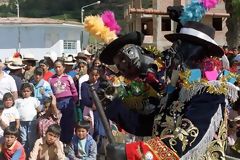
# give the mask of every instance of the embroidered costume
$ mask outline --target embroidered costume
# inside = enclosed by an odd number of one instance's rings
[[[125,150],[126,158],[131,160],[144,159],[201,159],[222,159],[225,157],[224,150],[226,143],[226,130],[227,120],[225,108],[225,100],[232,102],[236,101],[238,97],[238,88],[233,84],[237,79],[231,73],[221,68],[217,62],[212,65],[213,59],[209,60],[210,56],[219,57],[223,56],[223,52],[213,39],[214,31],[212,28],[197,22],[189,22],[184,25],[179,34],[173,34],[164,36],[174,44],[167,52],[172,55],[172,67],[176,72],[178,76],[174,75],[172,69],[169,75],[171,82],[178,80],[176,84],[169,83],[165,86],[168,94],[164,97],[159,98],[159,103],[155,103],[155,107],[154,111],[147,114],[143,114],[135,110],[133,110],[119,97],[114,99],[106,109],[106,113],[107,117],[118,124],[128,132],[138,136],[152,136],[152,139],[144,142],[134,142],[125,145]],[[118,54],[122,54],[122,48]],[[192,31],[197,32],[192,35]],[[204,38],[199,35],[203,34]],[[188,41],[190,38],[192,42]],[[167,88],[174,88],[170,90]],[[203,28],[200,30],[196,29]]]
[[[238,92],[239,88],[234,85],[237,77],[228,71],[223,69],[221,59],[224,53],[214,40],[215,31],[213,28],[198,22],[207,10],[215,6],[216,3],[211,4],[206,1],[198,1],[196,0],[186,7],[181,17],[177,17],[178,22],[183,24],[178,28],[179,33],[165,35],[166,39],[174,44],[171,47],[163,52],[164,70],[159,70],[160,66],[149,51],[141,47],[144,37],[141,33],[137,32],[130,33],[121,37],[110,36],[104,41],[108,44],[100,55],[101,62],[110,65],[115,64],[123,77],[132,80],[128,83],[124,82],[117,86],[117,92],[113,89],[117,81],[101,84],[98,94],[100,99],[105,108],[106,117],[115,122],[123,129],[132,134],[139,136],[151,136],[151,140],[135,142],[124,144],[109,144],[107,147],[107,155],[109,159],[148,160],[176,160],[180,159],[189,160],[203,160],[224,159],[225,155],[224,150],[226,145],[227,129],[226,102],[235,102],[238,98]],[[90,33],[94,31],[95,27],[91,17],[86,18],[85,27]],[[103,39],[107,37],[102,37],[101,32],[97,32],[97,36]],[[146,92],[147,87],[153,89],[153,92]],[[99,17],[94,18],[100,21]]]

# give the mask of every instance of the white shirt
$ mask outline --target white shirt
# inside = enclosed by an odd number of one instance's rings
[[[81,100],[81,87],[82,83],[89,80],[89,75],[87,74],[84,75],[79,78],[79,100]]]
[[[18,99],[15,101],[15,105],[18,110],[20,117],[20,121],[29,121],[36,120],[37,116],[37,110],[35,109],[39,108],[40,104],[40,102],[37,98],[33,97],[27,97],[29,98],[25,98],[21,99],[23,98]]]
[[[0,100],[2,100],[4,94],[8,92],[16,92],[17,90],[16,82],[15,81],[12,76],[9,75],[4,72],[3,71],[3,76],[0,80]]]
[[[3,137],[4,133],[4,131],[0,126],[0,143],[2,143],[4,139]],[[1,115],[1,117],[2,121],[6,124],[7,124],[11,123],[6,119],[7,118]]]
[[[15,119],[20,119],[20,116],[18,111],[16,107],[14,106],[13,106],[9,108],[4,108],[4,109],[2,113],[2,118],[9,120],[8,121],[7,125],[9,125],[10,122],[14,122],[17,120]]]

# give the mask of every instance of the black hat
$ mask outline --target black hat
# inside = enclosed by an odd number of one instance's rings
[[[102,52],[99,57],[101,62],[106,63],[104,64],[112,65],[114,64],[113,59],[113,58],[118,52],[121,48],[127,44],[133,44],[141,46],[144,38],[144,35],[142,33],[135,31],[136,32],[132,32],[125,35],[116,39],[109,44]]]
[[[222,57],[224,54],[224,52],[222,48],[218,46],[216,42],[214,40],[215,33],[215,29],[211,27],[206,25],[199,22],[189,21],[182,27],[179,33],[169,34],[165,35],[165,38],[170,41],[173,42],[177,41],[178,40],[188,41],[193,43],[198,44],[205,47],[206,49],[206,56],[211,56]]]

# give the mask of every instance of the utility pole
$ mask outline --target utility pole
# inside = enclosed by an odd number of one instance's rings
[[[20,31],[19,25],[17,29],[18,29],[18,47],[17,52],[21,53],[20,52],[21,46]],[[20,1],[16,0],[16,6],[17,12],[17,16],[19,24],[20,26],[20,19],[19,21],[20,15],[20,11],[19,2]]]

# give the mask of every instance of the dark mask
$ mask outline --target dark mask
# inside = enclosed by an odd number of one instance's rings
[[[197,68],[199,67],[197,62],[200,60],[202,60],[204,57],[204,47],[190,42],[184,41],[182,41],[181,45],[178,46],[177,51],[177,56],[178,54],[180,58],[181,56],[182,63],[186,65],[189,68]]]
[[[203,46],[192,43],[191,42],[178,40],[179,41],[174,42],[172,46],[168,50],[164,51],[164,55],[166,63],[170,67],[177,68],[178,66],[187,67],[191,69],[200,67],[197,62],[200,60],[202,60],[204,57],[204,48]]]
[[[141,64],[140,60],[141,48],[135,45],[131,45],[131,44],[129,45],[125,45],[122,49],[121,48],[119,52],[116,56],[115,55],[113,60],[121,74],[127,78],[132,79],[138,76],[139,71]]]

